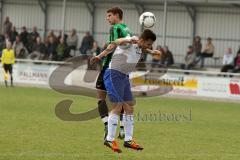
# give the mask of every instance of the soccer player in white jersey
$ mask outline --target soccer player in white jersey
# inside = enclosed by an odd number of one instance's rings
[[[144,30],[139,39],[135,37],[129,37],[117,39],[117,40],[111,43],[118,46],[114,52],[109,67],[106,71],[104,75],[104,83],[106,87],[108,96],[112,104],[112,110],[109,116],[108,121],[108,134],[104,143],[104,144],[110,148],[115,152],[121,153],[121,150],[115,140],[114,141],[116,132],[119,115],[123,107],[125,112],[123,116],[123,119],[125,131],[124,147],[129,148],[136,150],[141,150],[144,148],[136,143],[133,139],[134,118],[133,114],[134,108],[134,100],[132,95],[131,88],[129,80],[129,73],[134,70],[140,58],[141,54],[147,53],[160,55],[161,54],[158,50],[152,51],[151,49],[153,44],[156,39],[156,36],[150,29]],[[100,60],[112,51],[114,45],[110,45],[100,54],[92,58],[91,61],[93,63]]]

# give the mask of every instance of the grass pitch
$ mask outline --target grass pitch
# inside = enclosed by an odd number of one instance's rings
[[[96,106],[96,100],[91,98],[79,96],[66,96],[47,89],[16,87],[12,88],[6,88],[0,85],[0,159],[5,160],[71,160],[118,160],[118,155],[103,146],[103,124],[99,118],[85,122],[68,122],[60,120],[55,116],[54,109],[56,104],[63,99],[71,99],[75,101],[71,109],[73,112],[83,112],[89,110],[91,106]],[[138,143],[142,144],[145,148],[142,152],[138,152],[122,148],[122,143],[120,140],[120,145],[123,150],[120,158],[123,160],[240,160],[240,104],[192,100],[187,100],[168,98],[156,97],[154,98],[147,98],[137,99],[137,105],[135,111],[135,137]]]

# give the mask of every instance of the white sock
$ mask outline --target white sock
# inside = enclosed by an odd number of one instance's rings
[[[123,120],[121,121],[120,119],[120,126],[124,126]]]
[[[106,139],[108,140],[106,141],[113,141],[115,137],[116,131],[118,124],[118,120],[119,116],[115,114],[110,114],[108,118],[108,134]]]
[[[123,116],[123,120],[125,132],[125,141],[129,141],[133,139],[133,135],[134,121],[134,115],[128,115],[124,114]]]

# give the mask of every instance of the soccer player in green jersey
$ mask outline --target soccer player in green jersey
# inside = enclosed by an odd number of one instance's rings
[[[104,139],[105,139],[107,134],[108,128],[107,129],[108,123],[108,108],[105,100],[107,92],[105,87],[103,78],[105,71],[109,66],[110,61],[111,63],[112,54],[113,53],[111,53],[104,58],[103,62],[103,66],[99,75],[97,79],[96,86],[97,90],[98,89],[97,93],[98,103],[98,107],[99,113],[103,122],[105,126],[105,134]],[[110,31],[109,44],[117,39],[122,38],[129,36],[131,36],[131,34],[127,26],[123,23],[122,18],[123,20],[123,12],[121,8],[117,7],[114,7],[107,10],[107,20],[111,26]],[[120,116],[120,127],[119,138],[123,139],[124,137],[124,129],[122,121],[123,119],[123,110]]]

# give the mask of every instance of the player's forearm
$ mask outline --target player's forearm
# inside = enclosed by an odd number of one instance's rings
[[[112,44],[109,44],[107,48],[96,57],[99,57],[101,59],[106,56],[113,51],[116,47],[116,45],[111,43]]]
[[[116,45],[121,45],[129,43],[131,43],[132,39],[130,38],[120,38],[118,39],[113,42],[112,43]]]

